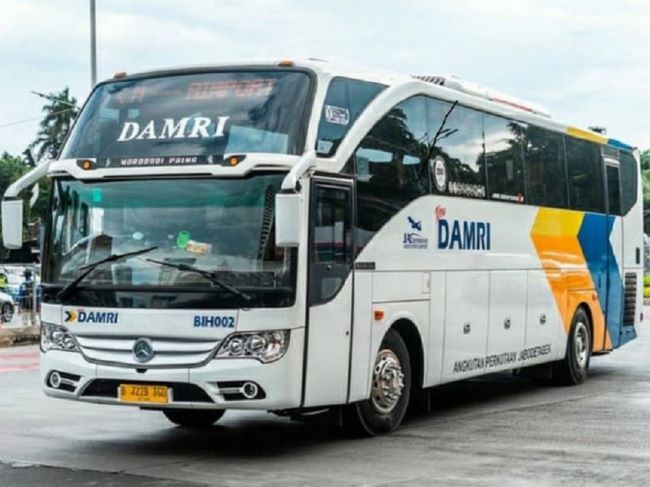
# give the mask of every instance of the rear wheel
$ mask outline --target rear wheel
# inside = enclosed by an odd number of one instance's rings
[[[408,407],[411,387],[411,370],[408,350],[401,336],[395,330],[389,330],[386,335],[381,345],[374,364],[370,399],[351,405],[347,412],[347,423],[355,432],[368,436],[373,436],[390,432],[397,428],[402,421]]]
[[[587,378],[592,348],[592,341],[590,321],[588,316],[584,309],[580,308],[575,313],[568,339],[566,354],[564,359],[556,363],[553,368],[553,378],[554,382],[560,385],[576,385],[582,383]]]
[[[197,410],[170,409],[162,411],[167,419],[178,426],[190,428],[209,427],[215,423],[224,415],[225,411],[223,410]]]

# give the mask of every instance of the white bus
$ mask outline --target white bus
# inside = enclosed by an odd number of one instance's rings
[[[642,318],[642,201],[637,150],[601,134],[557,123],[540,107],[449,77],[411,77],[349,69],[318,61],[175,69],[118,77],[99,84],[89,97],[58,159],[42,165],[10,187],[2,203],[4,244],[9,247],[21,246],[22,206],[19,193],[45,175],[53,181],[42,255],[42,385],[47,396],[160,411],[180,426],[212,425],[229,409],[257,409],[293,416],[335,410],[348,426],[368,435],[389,432],[400,424],[410,401],[425,388],[494,372],[545,366],[559,384],[578,384],[586,378],[591,355],[607,353],[633,339]]]

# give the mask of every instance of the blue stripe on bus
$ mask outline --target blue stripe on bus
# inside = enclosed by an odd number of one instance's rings
[[[616,148],[629,151],[631,151],[635,148],[615,139],[609,138],[607,144],[609,145]]]
[[[611,246],[610,237],[613,228],[615,216],[610,216],[586,213],[583,220],[578,236],[588,268],[595,286],[602,311],[606,311],[606,325],[613,348],[620,346],[624,290],[615,255]],[[608,274],[610,279],[609,296],[607,286]],[[602,337],[594,337],[594,340],[598,340]]]

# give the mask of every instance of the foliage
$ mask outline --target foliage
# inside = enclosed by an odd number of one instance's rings
[[[50,93],[46,95],[49,100],[43,107],[44,116],[39,128],[36,139],[29,147],[36,150],[36,157],[37,161],[42,161],[55,158],[59,152],[75,118],[78,114],[79,110],[76,98],[70,95],[69,88],[65,88],[57,93]]]
[[[645,277],[644,275],[644,287],[650,287],[650,275],[646,275]]]
[[[0,157],[0,196],[4,194],[10,184],[26,173],[31,169],[20,157],[13,156],[5,152]],[[50,185],[49,180],[44,179],[39,182],[39,196],[35,204],[31,209],[26,204],[25,215],[25,223],[30,222],[36,219],[43,217],[47,209],[47,202]],[[27,201],[32,194],[28,194],[23,196]]]
[[[650,201],[650,149],[641,152],[641,165],[643,185],[644,197],[644,206],[647,208]]]

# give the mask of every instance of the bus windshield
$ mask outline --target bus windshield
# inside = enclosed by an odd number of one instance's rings
[[[221,156],[226,153],[247,153],[254,152],[296,154],[302,153],[305,116],[310,87],[310,78],[306,73],[295,71],[259,70],[254,71],[216,72],[173,75],[111,82],[98,86],[87,103],[62,151],[61,158],[119,158],[197,156]]]
[[[182,179],[130,180],[95,182],[59,179],[54,182],[53,205],[49,223],[48,251],[44,263],[48,284],[60,287],[72,282],[84,268],[109,256],[151,249],[146,252],[114,262],[99,264],[80,284],[80,288],[101,289],[118,289],[134,291],[154,290],[178,293],[199,291],[210,294],[209,299],[215,304],[221,299],[232,303],[235,297],[201,273],[178,269],[179,265],[213,273],[216,278],[228,286],[244,290],[248,296],[267,302],[271,293],[276,307],[293,299],[295,280],[294,260],[291,253],[275,247],[273,226],[275,195],[279,189],[284,174],[260,174],[242,179]]]

